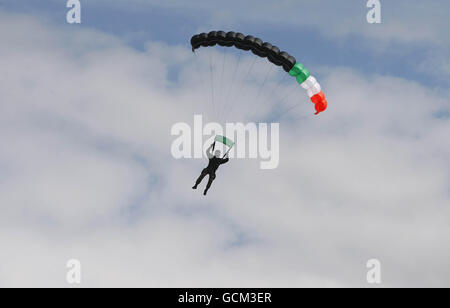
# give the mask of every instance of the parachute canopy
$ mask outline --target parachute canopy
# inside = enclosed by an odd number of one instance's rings
[[[249,35],[246,36],[242,33],[218,31],[212,31],[208,33],[202,33],[194,35],[191,39],[191,45],[193,53],[197,48],[217,45],[227,47],[234,47],[243,50],[248,50],[259,57],[266,58],[272,63],[283,68],[290,76],[295,77],[297,81],[306,91],[311,100],[315,105],[316,115],[327,108],[327,101],[319,83],[302,64],[297,62],[295,58],[285,51],[282,51],[277,47],[268,42],[264,42],[259,38]]]

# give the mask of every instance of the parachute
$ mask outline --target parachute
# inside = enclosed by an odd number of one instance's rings
[[[299,84],[305,89],[312,103],[315,105],[316,115],[324,111],[327,107],[327,101],[319,83],[301,63],[297,62],[295,58],[285,51],[282,51],[277,47],[268,42],[264,42],[259,38],[249,35],[246,36],[242,33],[218,31],[212,31],[208,33],[202,33],[194,35],[191,39],[192,52],[201,47],[206,47],[218,45],[225,47],[234,47],[246,51],[251,51],[253,54],[263,58],[267,58],[270,62],[277,66],[281,66],[290,76],[294,77]]]

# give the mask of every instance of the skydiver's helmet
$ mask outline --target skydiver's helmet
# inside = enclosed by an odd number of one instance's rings
[[[221,153],[220,150],[216,150],[214,153],[214,155],[216,158],[220,158]]]

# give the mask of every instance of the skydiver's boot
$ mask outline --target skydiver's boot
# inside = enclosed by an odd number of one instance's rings
[[[207,195],[207,191],[209,190],[205,189],[203,193],[203,195],[207,196],[205,195]]]
[[[192,189],[197,189],[197,184],[193,186]]]

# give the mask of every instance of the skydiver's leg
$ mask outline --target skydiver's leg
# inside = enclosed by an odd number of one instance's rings
[[[203,169],[200,175],[196,181],[195,185],[191,188],[196,189],[197,189],[197,187],[201,182],[203,179],[208,173],[206,169]]]
[[[204,190],[204,195],[206,195],[212,183],[216,177],[217,176],[213,173],[211,173],[209,174],[209,178],[205,191]]]

